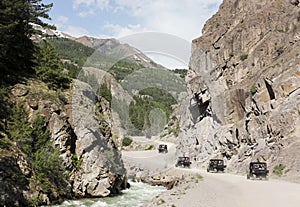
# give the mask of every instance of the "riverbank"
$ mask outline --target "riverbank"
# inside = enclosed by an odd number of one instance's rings
[[[65,201],[61,204],[52,206],[53,207],[109,207],[139,207],[150,200],[157,196],[166,191],[167,190],[163,187],[157,186],[150,186],[147,184],[140,182],[134,182],[130,181],[131,188],[129,189],[123,190],[121,194],[119,195],[109,197],[101,198],[92,198],[88,199],[72,200]]]

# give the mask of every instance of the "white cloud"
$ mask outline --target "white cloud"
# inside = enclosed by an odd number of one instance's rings
[[[88,9],[80,11],[76,14],[79,16],[84,18],[85,17],[91,16],[95,14],[95,10],[93,9]]]
[[[90,17],[97,18],[97,15],[106,10],[106,24],[102,26],[106,31],[102,35],[110,35],[117,38],[136,33],[148,31],[165,33],[177,36],[189,41],[200,36],[201,34],[201,30],[206,21],[217,11],[218,7],[222,2],[222,0],[142,0],[73,0],[73,8],[79,17]],[[68,19],[61,16],[58,21],[62,24],[66,24]],[[113,16],[121,16],[120,21]]]
[[[201,30],[206,20],[212,16],[217,10],[222,1],[223,0],[145,0],[73,0],[73,7],[77,13],[78,16],[83,17],[94,16],[103,10],[110,12],[108,17],[118,14],[121,14],[126,18],[122,20],[122,24],[115,22],[110,22],[111,20],[104,26],[110,34],[116,37],[144,31],[151,31],[167,33],[181,37],[189,41],[201,35]],[[127,15],[129,19],[135,19],[135,23],[133,26],[131,22],[125,24]],[[118,21],[115,18],[114,21]]]
[[[163,0],[165,1],[157,0],[116,0],[116,10],[126,12],[130,16],[138,19],[139,24],[142,25],[145,30],[167,33],[175,35],[190,41],[201,34],[201,29],[207,19],[215,13],[222,0]],[[115,32],[114,36],[121,36],[126,30],[126,33],[130,33],[135,32],[136,28],[131,29],[127,26],[115,28]]]
[[[92,6],[94,4],[95,0],[74,0],[73,3],[73,7],[76,8],[81,5],[90,6]]]
[[[95,15],[97,10],[109,10],[110,6],[110,0],[74,0],[73,3],[73,9],[76,10],[78,16],[83,17],[85,17]]]
[[[110,1],[108,0],[96,0],[96,4],[98,8],[103,9],[104,9],[108,10],[110,7]]]
[[[58,16],[57,20],[61,23],[66,24],[69,20],[69,18],[65,16]]]
[[[130,24],[129,24],[126,26],[122,26],[118,24],[114,24],[108,23],[104,25],[104,27],[113,37],[118,38],[134,34],[142,32],[146,32],[147,30],[148,29],[144,28],[139,24],[134,25]]]

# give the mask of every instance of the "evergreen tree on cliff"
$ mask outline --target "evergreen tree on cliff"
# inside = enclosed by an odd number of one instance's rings
[[[43,4],[41,0],[0,0],[0,36],[1,34],[0,43],[0,75],[6,79],[10,79],[9,77],[15,76],[26,73],[29,74],[34,73],[33,67],[35,60],[34,55],[35,47],[31,38],[34,34],[38,34],[40,32],[33,28],[33,24],[39,25],[43,27],[52,27],[44,22],[40,19],[50,19],[48,13],[52,6],[52,4]]]

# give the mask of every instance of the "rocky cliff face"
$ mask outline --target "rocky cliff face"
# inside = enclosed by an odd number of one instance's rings
[[[122,189],[126,188],[126,171],[119,152],[112,138],[111,129],[111,115],[108,103],[103,100],[101,102],[93,91],[89,84],[79,81],[74,82],[74,89],[72,95],[72,121],[75,133],[77,138],[76,143],[75,152],[79,159],[82,160],[81,165],[78,170],[74,172],[71,178],[74,181],[73,186],[74,191],[79,195],[86,197],[87,196],[107,196],[111,194],[119,193]]]
[[[200,38],[193,40],[190,67],[186,80],[188,84],[189,95],[187,100],[180,109],[181,128],[179,153],[187,153],[193,158],[204,164],[209,158],[218,157],[223,157],[228,160],[229,170],[241,172],[245,172],[245,166],[252,160],[265,160],[270,164],[271,168],[278,164],[284,164],[286,168],[286,173],[291,176],[299,176],[300,164],[299,156],[296,156],[300,148],[300,5],[298,0],[224,0],[218,11],[205,25]]]
[[[100,97],[97,97],[90,86],[83,82],[75,81],[72,90],[60,93],[49,90],[44,83],[35,80],[31,80],[24,84],[17,84],[12,89],[12,100],[16,103],[24,103],[30,115],[29,119],[31,120],[39,113],[46,118],[46,123],[51,133],[51,139],[53,143],[60,151],[60,156],[69,175],[69,179],[65,191],[72,195],[79,197],[100,197],[118,193],[127,187],[126,171],[119,152],[111,136],[111,114],[108,102]],[[39,200],[38,204],[49,204],[61,201],[58,195],[52,195],[45,194],[37,187],[33,181],[35,176],[31,164],[20,150],[16,146],[12,145],[9,149],[0,149],[0,205],[15,206],[26,206],[35,199]]]

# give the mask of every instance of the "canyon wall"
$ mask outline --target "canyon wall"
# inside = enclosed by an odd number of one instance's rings
[[[207,21],[202,31],[202,36],[192,41],[192,54],[186,79],[188,86],[188,97],[178,110],[178,116],[180,120],[181,131],[179,135],[179,141],[178,154],[188,154],[191,158],[204,166],[210,158],[225,158],[229,171],[238,172],[245,172],[247,166],[250,161],[259,160],[268,162],[271,168],[279,164],[286,165],[285,174],[299,179],[300,159],[298,155],[300,146],[300,5],[298,0],[224,0],[216,14]]]

